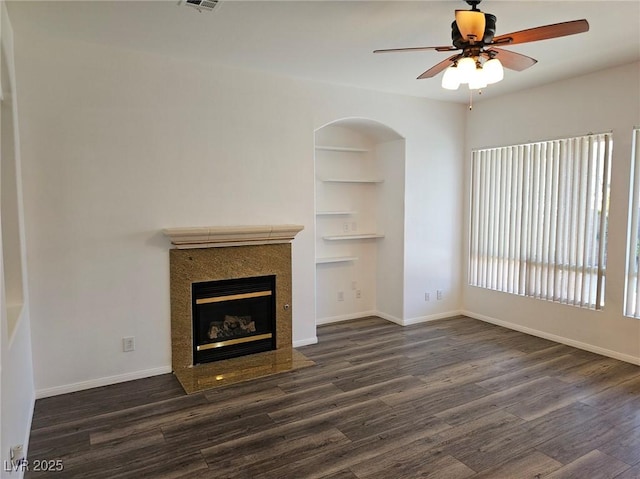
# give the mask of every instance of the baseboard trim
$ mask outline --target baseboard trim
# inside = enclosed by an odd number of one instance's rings
[[[162,374],[170,373],[173,369],[169,366],[162,367],[144,370],[118,375],[100,378],[64,385],[36,390],[36,399],[38,399],[70,393],[93,388],[149,377]]]
[[[24,445],[24,449],[25,457],[29,457],[28,450],[29,452],[29,447],[31,431],[33,417],[35,409],[36,393],[34,390],[31,395],[31,412],[29,416],[28,422],[23,443]],[[20,478],[24,477],[23,473],[21,473]]]
[[[419,317],[411,318],[403,320],[402,325],[405,326],[421,323],[429,322],[437,320],[446,319],[452,319],[458,317],[464,313],[459,310],[445,312],[429,315]]]
[[[358,319],[369,316],[377,316],[379,312],[373,311],[364,311],[362,312],[352,313],[350,314],[316,319],[316,325],[321,325],[335,323],[354,319]]]
[[[295,341],[293,341],[293,346],[294,348],[301,347],[318,343],[318,339],[317,336],[312,336],[314,337]]]
[[[383,312],[374,310],[333,317],[317,319],[316,325],[320,325],[327,324],[363,318],[369,316],[376,316],[399,325],[404,326],[444,319],[454,318],[463,314],[463,312],[458,310],[440,313],[424,316],[406,319],[402,319]]]
[[[381,318],[399,325],[404,326],[403,320],[394,316],[379,311],[375,311],[370,314]]]
[[[462,311],[461,314],[485,322],[493,324],[542,338],[601,355],[633,364],[640,365],[640,358],[586,343],[531,328],[491,317],[467,311]]]
[[[640,358],[586,343],[531,328],[484,315],[465,310],[459,310],[406,319],[403,319],[377,311],[368,311],[320,319],[316,320],[318,325],[334,323],[371,316],[376,316],[402,326],[406,326],[464,315],[471,318],[542,338],[633,364],[640,365]],[[118,375],[100,378],[49,388],[35,390],[35,399],[45,398],[118,383],[169,373],[173,370],[170,366],[167,366]],[[315,336],[292,342],[294,347],[300,347],[317,343],[319,339]]]

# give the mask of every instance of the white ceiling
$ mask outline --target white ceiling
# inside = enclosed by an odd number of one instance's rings
[[[440,89],[440,75],[433,79],[415,80],[418,75],[450,54],[432,51],[415,53],[373,54],[373,49],[415,46],[449,45],[454,10],[470,8],[461,0],[431,1],[246,1],[232,0],[221,3],[213,12],[201,13],[176,1],[81,1],[9,2],[9,11],[15,31],[35,29],[59,36],[187,58],[284,75],[448,101],[468,102],[468,90],[463,86],[457,93]],[[524,72],[507,71],[502,82],[487,88],[482,95],[486,98],[578,75],[640,60],[640,0],[556,1],[484,0],[479,9],[497,16],[497,35],[542,25],[585,18],[590,22],[590,32],[578,35],[513,46],[508,48],[535,58],[540,62]]]

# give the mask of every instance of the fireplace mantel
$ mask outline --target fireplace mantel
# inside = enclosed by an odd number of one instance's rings
[[[301,225],[257,225],[202,227],[189,227],[167,228],[163,232],[177,249],[183,249],[221,247],[254,245],[288,243],[305,227]]]

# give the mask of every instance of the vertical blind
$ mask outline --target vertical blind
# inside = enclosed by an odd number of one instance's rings
[[[473,151],[471,181],[469,283],[474,286],[600,310],[604,302],[605,251],[609,184],[609,172],[612,143],[611,133],[579,137]]]
[[[640,238],[638,230],[640,223],[640,128],[635,128],[633,134],[632,157],[632,175],[630,212],[629,241],[627,255],[628,260],[625,299],[625,315],[633,317],[640,318],[640,287],[639,274]]]

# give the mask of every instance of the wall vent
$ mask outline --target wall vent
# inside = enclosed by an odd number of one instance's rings
[[[182,4],[190,6],[197,9],[201,12],[206,11],[211,11],[218,6],[219,2],[218,0],[182,0]]]

